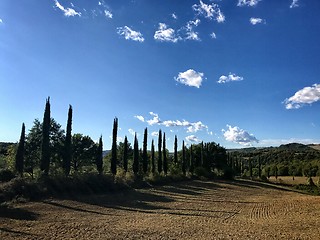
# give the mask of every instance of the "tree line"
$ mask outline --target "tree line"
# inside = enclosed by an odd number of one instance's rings
[[[135,133],[133,147],[132,147],[126,135],[123,142],[117,143],[118,125],[118,118],[114,118],[112,136],[112,144],[111,151],[103,159],[103,146],[102,135],[96,144],[90,137],[78,133],[72,134],[72,116],[73,110],[71,105],[69,105],[66,130],[62,130],[60,125],[52,118],[50,108],[50,97],[46,101],[42,123],[36,118],[27,136],[25,132],[25,123],[22,124],[21,135],[15,151],[14,162],[15,171],[21,176],[26,173],[34,177],[35,173],[41,176],[60,174],[67,176],[81,172],[88,172],[96,171],[98,174],[111,173],[114,177],[120,169],[126,173],[131,172],[137,177],[147,176],[150,174],[159,174],[165,176],[169,174],[194,175],[209,174],[216,170],[221,171],[226,171],[230,166],[227,161],[227,156],[226,149],[213,142],[192,144],[188,148],[183,140],[181,148],[178,152],[178,140],[176,135],[174,141],[174,152],[170,153],[167,148],[166,135],[160,128],[158,135],[158,145],[156,150],[154,141],[152,138],[150,150],[148,150],[148,128],[144,130],[142,147],[139,147],[137,133]]]

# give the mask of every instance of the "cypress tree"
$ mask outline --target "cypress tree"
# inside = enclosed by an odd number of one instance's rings
[[[71,133],[72,129],[72,107],[73,106],[69,105],[68,116],[66,134],[66,136],[64,150],[64,165],[63,163],[65,175],[68,176],[70,172],[72,156],[72,137]]]
[[[118,119],[116,118],[114,119],[113,130],[112,147],[111,165],[111,172],[115,177],[117,170],[117,135],[118,123]]]
[[[252,159],[249,159],[249,171],[250,177],[252,180],[253,174],[252,163]]]
[[[18,146],[17,152],[15,158],[15,167],[16,171],[20,174],[21,178],[23,175],[24,162],[25,146],[25,125],[23,122],[22,127],[21,134]]]
[[[186,174],[186,162],[185,147],[184,141],[183,139],[182,150],[182,171],[185,176]]]
[[[178,145],[177,141],[177,137],[175,134],[174,148],[174,163],[177,164],[178,162],[178,154],[177,149]]]
[[[135,135],[134,141],[134,145],[133,162],[133,167],[132,165],[134,174],[136,177],[139,171],[139,149],[138,142],[136,134]]]
[[[167,175],[168,167],[167,157],[166,146],[166,139],[165,134],[164,132],[163,139],[163,170],[165,175]]]
[[[200,166],[202,166],[203,168],[204,164],[204,145],[202,140],[201,145],[201,151],[200,162]]]
[[[261,177],[261,160],[259,155],[258,160],[258,175],[260,179]]]
[[[144,133],[143,148],[143,152],[142,156],[143,160],[143,170],[144,174],[146,174],[148,170],[148,162],[147,147],[147,129],[146,127]]]
[[[155,172],[155,153],[154,144],[154,140],[152,140],[151,149],[151,170],[154,175]]]
[[[97,170],[99,174],[102,174],[103,170],[103,147],[102,136],[100,136],[99,141],[97,152],[96,160],[96,164]]]
[[[126,173],[128,169],[128,143],[127,136],[125,136],[124,143],[123,159],[123,166]]]
[[[161,149],[162,145],[162,134],[161,130],[159,130],[158,143],[158,173],[161,174],[162,170],[162,153]]]
[[[49,172],[50,160],[50,127],[51,123],[50,112],[50,97],[49,96],[47,100],[46,101],[45,111],[44,114],[42,128],[42,138],[41,151],[40,168],[42,172],[45,176],[47,176]]]
[[[192,175],[194,170],[194,166],[193,151],[192,145],[191,143],[190,150],[190,166],[189,164],[190,168],[189,166],[189,171]]]

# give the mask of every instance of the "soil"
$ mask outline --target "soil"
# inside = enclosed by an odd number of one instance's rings
[[[0,239],[141,239],[319,239],[320,233],[320,198],[286,190],[255,182],[241,180],[230,182],[188,181],[165,186],[146,189],[127,190],[106,195],[86,196],[79,197],[75,200],[66,200],[50,199],[39,202],[31,202],[20,204],[15,204],[8,208],[0,208]]]

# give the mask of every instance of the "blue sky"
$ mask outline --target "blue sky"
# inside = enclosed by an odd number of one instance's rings
[[[161,129],[166,132],[168,149],[172,150],[174,135],[190,144],[200,141],[214,141],[228,148],[274,146],[289,142],[320,143],[320,21],[319,17],[320,1],[316,0],[190,0],[186,1],[176,0],[106,0],[102,1],[84,0],[0,0],[0,141],[18,142],[22,121],[29,130],[35,117],[42,120],[46,97],[51,96],[51,115],[65,128],[69,103],[74,107],[73,132],[91,136],[96,141],[102,133],[105,149],[110,148],[113,117],[119,117],[119,141],[126,135],[133,143],[133,133],[137,131],[141,143],[144,128],[148,127],[150,141],[157,138],[156,133]]]

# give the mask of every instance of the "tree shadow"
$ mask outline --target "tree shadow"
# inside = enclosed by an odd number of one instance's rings
[[[270,183],[259,182],[250,180],[240,179],[242,180],[235,180],[228,183],[230,184],[242,187],[253,188],[264,188],[282,191],[286,191],[291,192],[295,190],[291,189],[290,189],[286,187],[280,186],[275,185]]]
[[[33,221],[37,220],[38,216],[38,214],[34,213],[24,209],[19,208],[15,208],[7,206],[1,206],[0,204],[0,217],[3,218],[13,219],[20,220],[26,220]]]
[[[24,232],[20,231],[18,231],[2,227],[0,227],[0,231],[6,232],[7,233],[21,235],[34,236],[34,234]],[[36,237],[35,239],[37,239]]]

